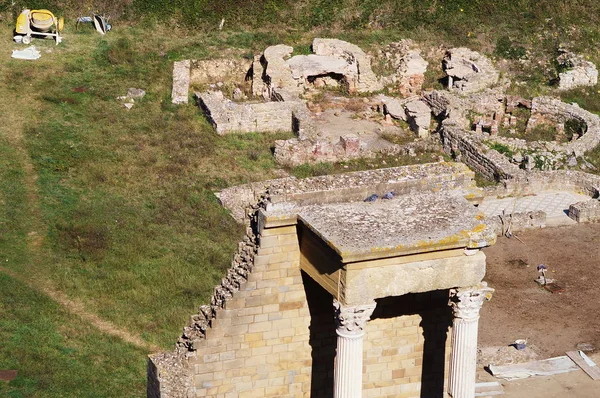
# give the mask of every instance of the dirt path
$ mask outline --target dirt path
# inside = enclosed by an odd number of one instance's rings
[[[78,301],[70,299],[63,293],[52,288],[46,285],[39,284],[38,282],[31,279],[25,279],[13,271],[0,266],[0,272],[5,274],[35,290],[41,292],[60,305],[69,312],[78,316],[88,322],[101,331],[107,334],[120,338],[124,341],[151,352],[158,352],[162,350],[158,347],[147,343],[142,339],[126,330],[120,328],[108,321],[102,319],[95,314],[87,312],[84,305]]]
[[[38,176],[25,144],[23,133],[28,123],[35,123],[30,116],[36,114],[36,103],[37,93],[30,86],[25,84],[21,85],[22,91],[16,95],[0,83],[0,116],[3,120],[0,130],[0,136],[6,140],[14,150],[24,172],[24,185],[26,192],[27,207],[30,215],[27,225],[27,250],[32,262],[39,263],[46,257],[43,252],[43,241],[48,231],[42,215],[37,183]],[[26,279],[15,271],[0,267],[1,272],[46,295],[70,312],[82,318],[104,333],[118,337],[125,341],[143,349],[157,353],[161,348],[149,344],[139,337],[101,318],[95,314],[88,312],[82,302],[68,298],[64,293],[51,287],[47,281],[35,280],[40,278],[30,274],[35,267],[31,267]],[[8,69],[6,64],[1,64],[0,71],[3,75],[7,76]],[[36,76],[37,79],[45,79],[42,72],[42,76]]]

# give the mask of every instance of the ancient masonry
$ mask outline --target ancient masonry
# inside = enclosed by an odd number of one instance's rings
[[[423,394],[440,395],[447,389],[457,397],[473,396],[478,308],[492,293],[481,281],[485,273],[485,256],[478,249],[494,243],[496,234],[470,202],[481,200],[481,193],[473,185],[473,173],[460,163],[441,163],[297,180],[288,178],[232,188],[221,193],[220,199],[236,216],[252,222],[236,256],[231,271],[216,290],[210,306],[202,306],[186,329],[174,352],[155,355],[149,361],[148,395],[154,397],[294,397],[298,396],[373,397],[411,397]],[[382,195],[390,190],[397,194],[396,198],[364,203],[361,199],[373,192]]]
[[[485,256],[481,249],[495,243],[496,236],[506,233],[506,224],[516,230],[543,227],[547,217],[542,211],[485,218],[475,207],[485,197],[530,194],[547,190],[571,190],[599,197],[600,177],[567,168],[578,165],[586,168],[585,153],[600,144],[600,118],[578,107],[546,96],[530,100],[505,95],[497,72],[488,58],[464,48],[449,50],[443,60],[449,89],[420,93],[427,62],[408,40],[387,48],[399,76],[377,77],[371,69],[369,57],[355,45],[333,39],[314,39],[313,54],[291,57],[293,49],[286,45],[271,46],[254,59],[245,76],[252,78],[252,93],[269,101],[230,101],[218,90],[196,94],[200,105],[220,135],[233,131],[292,130],[299,138],[276,144],[275,159],[284,164],[297,164],[314,159],[296,155],[303,151],[317,158],[366,156],[358,137],[342,136],[337,144],[324,144],[300,95],[310,87],[344,85],[348,91],[373,92],[393,82],[405,98],[377,96],[377,106],[385,116],[405,120],[422,140],[429,140],[433,114],[444,150],[459,162],[443,162],[304,179],[286,178],[230,188],[219,193],[219,200],[246,229],[227,275],[215,289],[210,304],[201,306],[183,332],[174,351],[150,356],[148,363],[148,396],[153,398],[198,397],[406,397],[429,396],[474,397],[479,309],[494,291],[484,282]],[[197,79],[210,81],[213,67],[236,75],[245,65],[221,60],[175,64],[173,102],[187,102],[187,87],[199,72],[192,67],[200,62],[208,69]],[[522,121],[528,130],[548,124],[564,135],[567,123],[578,127],[568,142],[530,142],[498,135],[499,127],[514,129]],[[596,84],[597,71],[578,57],[563,56],[572,73],[560,77],[568,84]],[[600,221],[600,201],[592,199],[571,205],[568,216],[579,222]],[[474,185],[474,173],[466,166],[501,184],[481,190]],[[498,143],[510,149],[512,157],[493,149]],[[392,49],[400,47],[402,55],[395,58]],[[528,120],[516,120],[525,112]]]

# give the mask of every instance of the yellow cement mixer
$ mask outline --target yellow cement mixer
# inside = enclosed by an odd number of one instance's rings
[[[24,9],[18,17],[16,23],[15,34],[15,41],[27,44],[31,43],[31,38],[37,36],[54,38],[57,44],[61,42],[62,38],[60,35],[64,27],[64,18],[57,18],[53,13],[46,9],[34,10]]]

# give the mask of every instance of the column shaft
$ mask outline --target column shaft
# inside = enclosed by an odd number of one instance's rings
[[[334,386],[334,398],[359,398],[362,396],[363,350],[363,334],[352,336],[343,336],[338,333],[337,342],[337,353],[335,361]]]
[[[362,398],[363,348],[364,328],[375,308],[375,303],[353,306],[345,306],[334,299],[333,305],[335,313],[337,340],[337,349],[334,368],[334,398]]]
[[[452,339],[452,348],[450,368],[449,387],[450,394],[454,398],[473,398],[475,393],[476,367],[478,327],[478,319],[472,320],[466,320],[459,318],[455,318],[453,322]]]
[[[450,304],[454,311],[454,315],[452,335],[452,348],[449,381],[449,393],[452,398],[473,398],[475,393],[477,346],[479,313],[484,301],[491,299],[494,289],[487,287],[487,283],[483,282],[475,287],[463,289],[451,289]]]

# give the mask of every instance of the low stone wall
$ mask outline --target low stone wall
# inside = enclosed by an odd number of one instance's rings
[[[600,176],[578,171],[573,171],[558,170],[554,171],[537,171],[528,173],[523,171],[512,179],[502,181],[496,186],[484,188],[485,196],[494,197],[519,196],[534,194],[540,192],[554,190],[568,190],[572,191],[593,197],[598,197],[600,193]]]
[[[248,215],[247,211],[268,189],[270,202],[266,205],[269,209],[286,203],[286,206],[334,203],[349,201],[361,201],[374,193],[382,195],[393,190],[400,195],[422,192],[436,192],[442,190],[453,190],[470,199],[483,195],[474,183],[474,173],[464,164],[452,162],[440,162],[436,163],[423,164],[347,173],[336,175],[327,175],[301,179],[291,177],[242,185],[225,189],[216,195],[224,207],[230,210],[233,217],[241,224]]]
[[[224,97],[223,93],[219,91],[201,93],[196,95],[199,101],[199,105],[203,110],[206,116],[213,125],[216,130],[217,134],[222,135],[234,132],[266,132],[285,131],[289,132],[293,131],[293,124],[292,120],[293,110],[297,105],[296,103],[280,102],[247,103],[239,104]]]
[[[511,163],[505,156],[494,150],[488,148],[479,142],[475,141],[471,135],[463,129],[451,123],[442,122],[441,134],[445,151],[453,155],[455,160],[463,162],[469,166],[474,170],[490,180],[507,180],[520,173],[519,168]]]
[[[595,199],[583,202],[580,202],[570,205],[569,211],[568,216],[578,222],[595,222],[600,220],[600,200]]]
[[[190,60],[185,60],[183,61],[175,62],[173,69],[172,100],[172,104],[187,104],[188,102],[190,82]]]
[[[486,224],[491,227],[498,236],[504,236],[509,231],[514,233],[532,229],[536,229],[545,228],[547,216],[545,212],[541,211],[530,211],[532,212],[515,213],[490,217],[486,218]]]
[[[600,143],[600,117],[579,107],[575,104],[567,104],[555,98],[549,97],[536,97],[532,103],[532,115],[530,122],[537,117],[548,118],[563,123],[570,119],[576,119],[586,124],[587,130],[581,138],[563,145],[562,151],[568,154],[574,154],[581,157],[584,153],[593,149]]]

